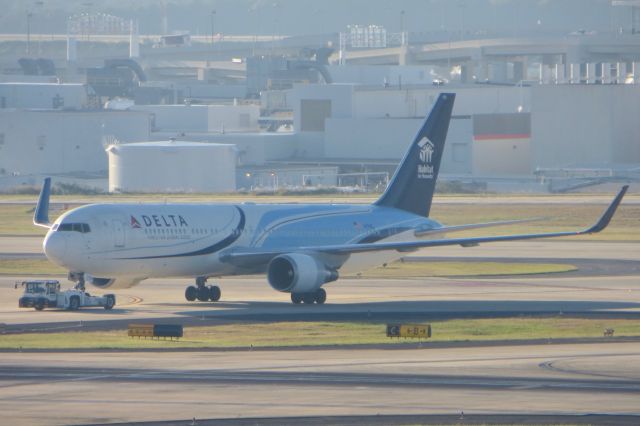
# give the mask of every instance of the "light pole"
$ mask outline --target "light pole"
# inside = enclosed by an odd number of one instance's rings
[[[518,113],[522,113],[524,110],[524,99],[523,88],[524,80],[520,80],[518,84],[519,88],[519,93],[520,103],[518,107],[517,106],[517,111]]]
[[[30,45],[31,25],[31,20],[33,16],[33,13],[28,11],[26,16],[27,30],[26,52],[28,56],[30,53]]]
[[[91,9],[93,5],[93,2],[89,1],[83,3],[82,4],[86,9],[87,20],[90,21]],[[88,21],[86,27],[86,40],[90,42],[90,39],[92,28]]]
[[[405,28],[404,24],[405,10],[401,10],[400,13],[400,19],[401,39],[401,45],[403,46],[407,45],[406,44]]]
[[[44,1],[39,0],[34,2],[35,7],[38,11],[40,17],[44,16],[42,12],[42,8],[44,5]],[[38,39],[38,55],[42,55],[42,48],[41,44],[42,40],[42,33],[41,35]]]
[[[214,8],[211,13],[211,43],[213,46],[214,40],[214,28],[216,11]]]
[[[464,38],[464,27],[463,18],[464,8],[466,8],[466,3],[462,0],[458,0],[457,4],[458,12],[459,25],[460,35],[460,40],[461,42]]]

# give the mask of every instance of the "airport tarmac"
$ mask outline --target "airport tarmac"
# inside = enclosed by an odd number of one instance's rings
[[[439,259],[496,260],[539,261],[577,264],[578,272],[542,275],[480,278],[365,279],[343,279],[327,285],[328,303],[323,306],[299,306],[290,304],[288,294],[273,292],[263,276],[249,277],[226,277],[210,281],[221,285],[223,297],[220,303],[188,302],[184,301],[184,288],[191,283],[189,279],[150,279],[131,289],[115,290],[118,301],[115,309],[109,312],[94,309],[77,312],[49,310],[37,313],[16,307],[20,291],[13,288],[15,282],[30,278],[26,272],[24,276],[0,276],[0,323],[6,323],[10,329],[55,329],[61,327],[77,327],[81,321],[83,327],[106,327],[105,322],[113,322],[119,327],[122,322],[139,319],[162,318],[181,319],[188,322],[230,318],[271,320],[341,318],[345,319],[411,315],[461,317],[532,313],[601,314],[605,312],[618,315],[640,313],[640,245],[636,243],[578,241],[539,241],[489,244],[476,248],[446,247],[420,250],[410,256],[420,260],[435,257]],[[65,277],[57,277],[65,284]]]
[[[250,351],[124,352],[90,352],[2,353],[0,357],[0,409],[7,424],[79,424],[183,419],[185,425],[192,419],[303,416],[443,414],[455,419],[464,411],[465,423],[473,423],[474,415],[492,413],[573,415],[594,413],[637,415],[640,396],[640,343],[627,343],[452,348],[378,349],[356,350],[351,349]]]
[[[468,423],[481,414],[502,414],[518,419],[517,415],[550,415],[546,423],[572,423],[570,416],[592,413],[615,415],[640,415],[640,341],[623,342],[615,339],[608,343],[445,346],[426,344],[409,348],[322,348],[286,350],[257,349],[180,351],[0,352],[0,407],[8,424],[79,424],[190,419],[317,416],[355,416],[355,423],[368,423],[379,415],[389,415],[389,425],[405,414],[440,414],[456,423],[462,410]],[[583,241],[539,241],[523,243],[489,244],[476,249],[452,248],[419,251],[412,256],[469,259],[553,260],[561,264],[576,259],[594,265],[596,272],[480,278],[342,279],[326,286],[329,296],[326,306],[291,305],[287,294],[274,292],[263,277],[220,278],[223,300],[217,303],[187,303],[182,296],[189,279],[152,279],[130,289],[116,291],[119,303],[114,310],[88,309],[75,312],[48,310],[41,312],[16,307],[20,291],[13,289],[13,282],[29,277],[0,276],[0,322],[8,324],[8,332],[78,330],[121,328],[131,321],[159,319],[191,325],[207,325],[237,321],[356,320],[414,317],[432,319],[527,315],[562,315],[640,319],[639,244]],[[613,424],[633,424],[636,417],[611,417]],[[617,261],[633,267],[619,274]]]
[[[609,315],[621,318],[640,317],[640,288],[638,276],[584,277],[562,277],[561,273],[551,276],[537,276],[498,278],[464,278],[382,279],[343,279],[326,287],[329,297],[326,305],[294,305],[290,303],[289,295],[273,291],[263,277],[246,277],[221,280],[223,299],[219,302],[187,302],[184,298],[185,279],[152,279],[130,289],[116,291],[117,305],[112,311],[89,309],[73,312],[47,309],[41,312],[17,308],[17,300],[21,292],[12,287],[18,277],[0,277],[0,322],[7,324],[8,331],[49,331],[65,329],[118,328],[131,321],[145,319],[170,319],[188,324],[213,324],[231,320],[285,321],[290,320],[352,320],[383,319],[389,317],[458,318],[507,316],[525,314]]]

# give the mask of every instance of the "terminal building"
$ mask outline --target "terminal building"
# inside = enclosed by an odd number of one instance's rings
[[[640,85],[601,85],[575,84],[555,85],[533,84],[513,86],[499,85],[460,85],[393,88],[349,85],[311,85],[297,86],[288,97],[294,112],[294,127],[298,132],[301,157],[356,164],[373,165],[383,162],[395,166],[440,92],[444,90],[455,92],[457,97],[443,160],[442,173],[451,177],[492,178],[532,178],[540,169],[625,167],[640,164],[640,144],[634,135],[640,135],[640,124],[637,119],[640,106]]]
[[[57,110],[27,110],[8,108],[0,110],[0,190],[23,186],[39,186],[42,176],[55,176],[56,182],[67,182],[105,190],[108,164],[104,149],[107,144],[115,140],[128,142],[149,140],[149,121],[148,114],[137,112],[94,110],[73,111]]]

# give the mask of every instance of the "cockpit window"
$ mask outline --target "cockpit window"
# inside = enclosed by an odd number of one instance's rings
[[[62,223],[57,226],[57,230],[55,226],[54,225],[54,230],[56,230],[60,232],[67,231],[73,231],[83,233],[88,233],[91,231],[89,225],[85,223]]]

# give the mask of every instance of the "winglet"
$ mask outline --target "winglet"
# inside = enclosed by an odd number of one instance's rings
[[[605,229],[614,215],[626,192],[629,186],[625,184],[621,189],[617,195],[603,214],[600,218],[596,224],[581,233],[596,233],[601,231]]]
[[[49,204],[51,184],[51,178],[47,176],[44,180],[43,184],[35,211],[33,221],[34,225],[50,228],[51,226],[48,215],[49,211]]]

